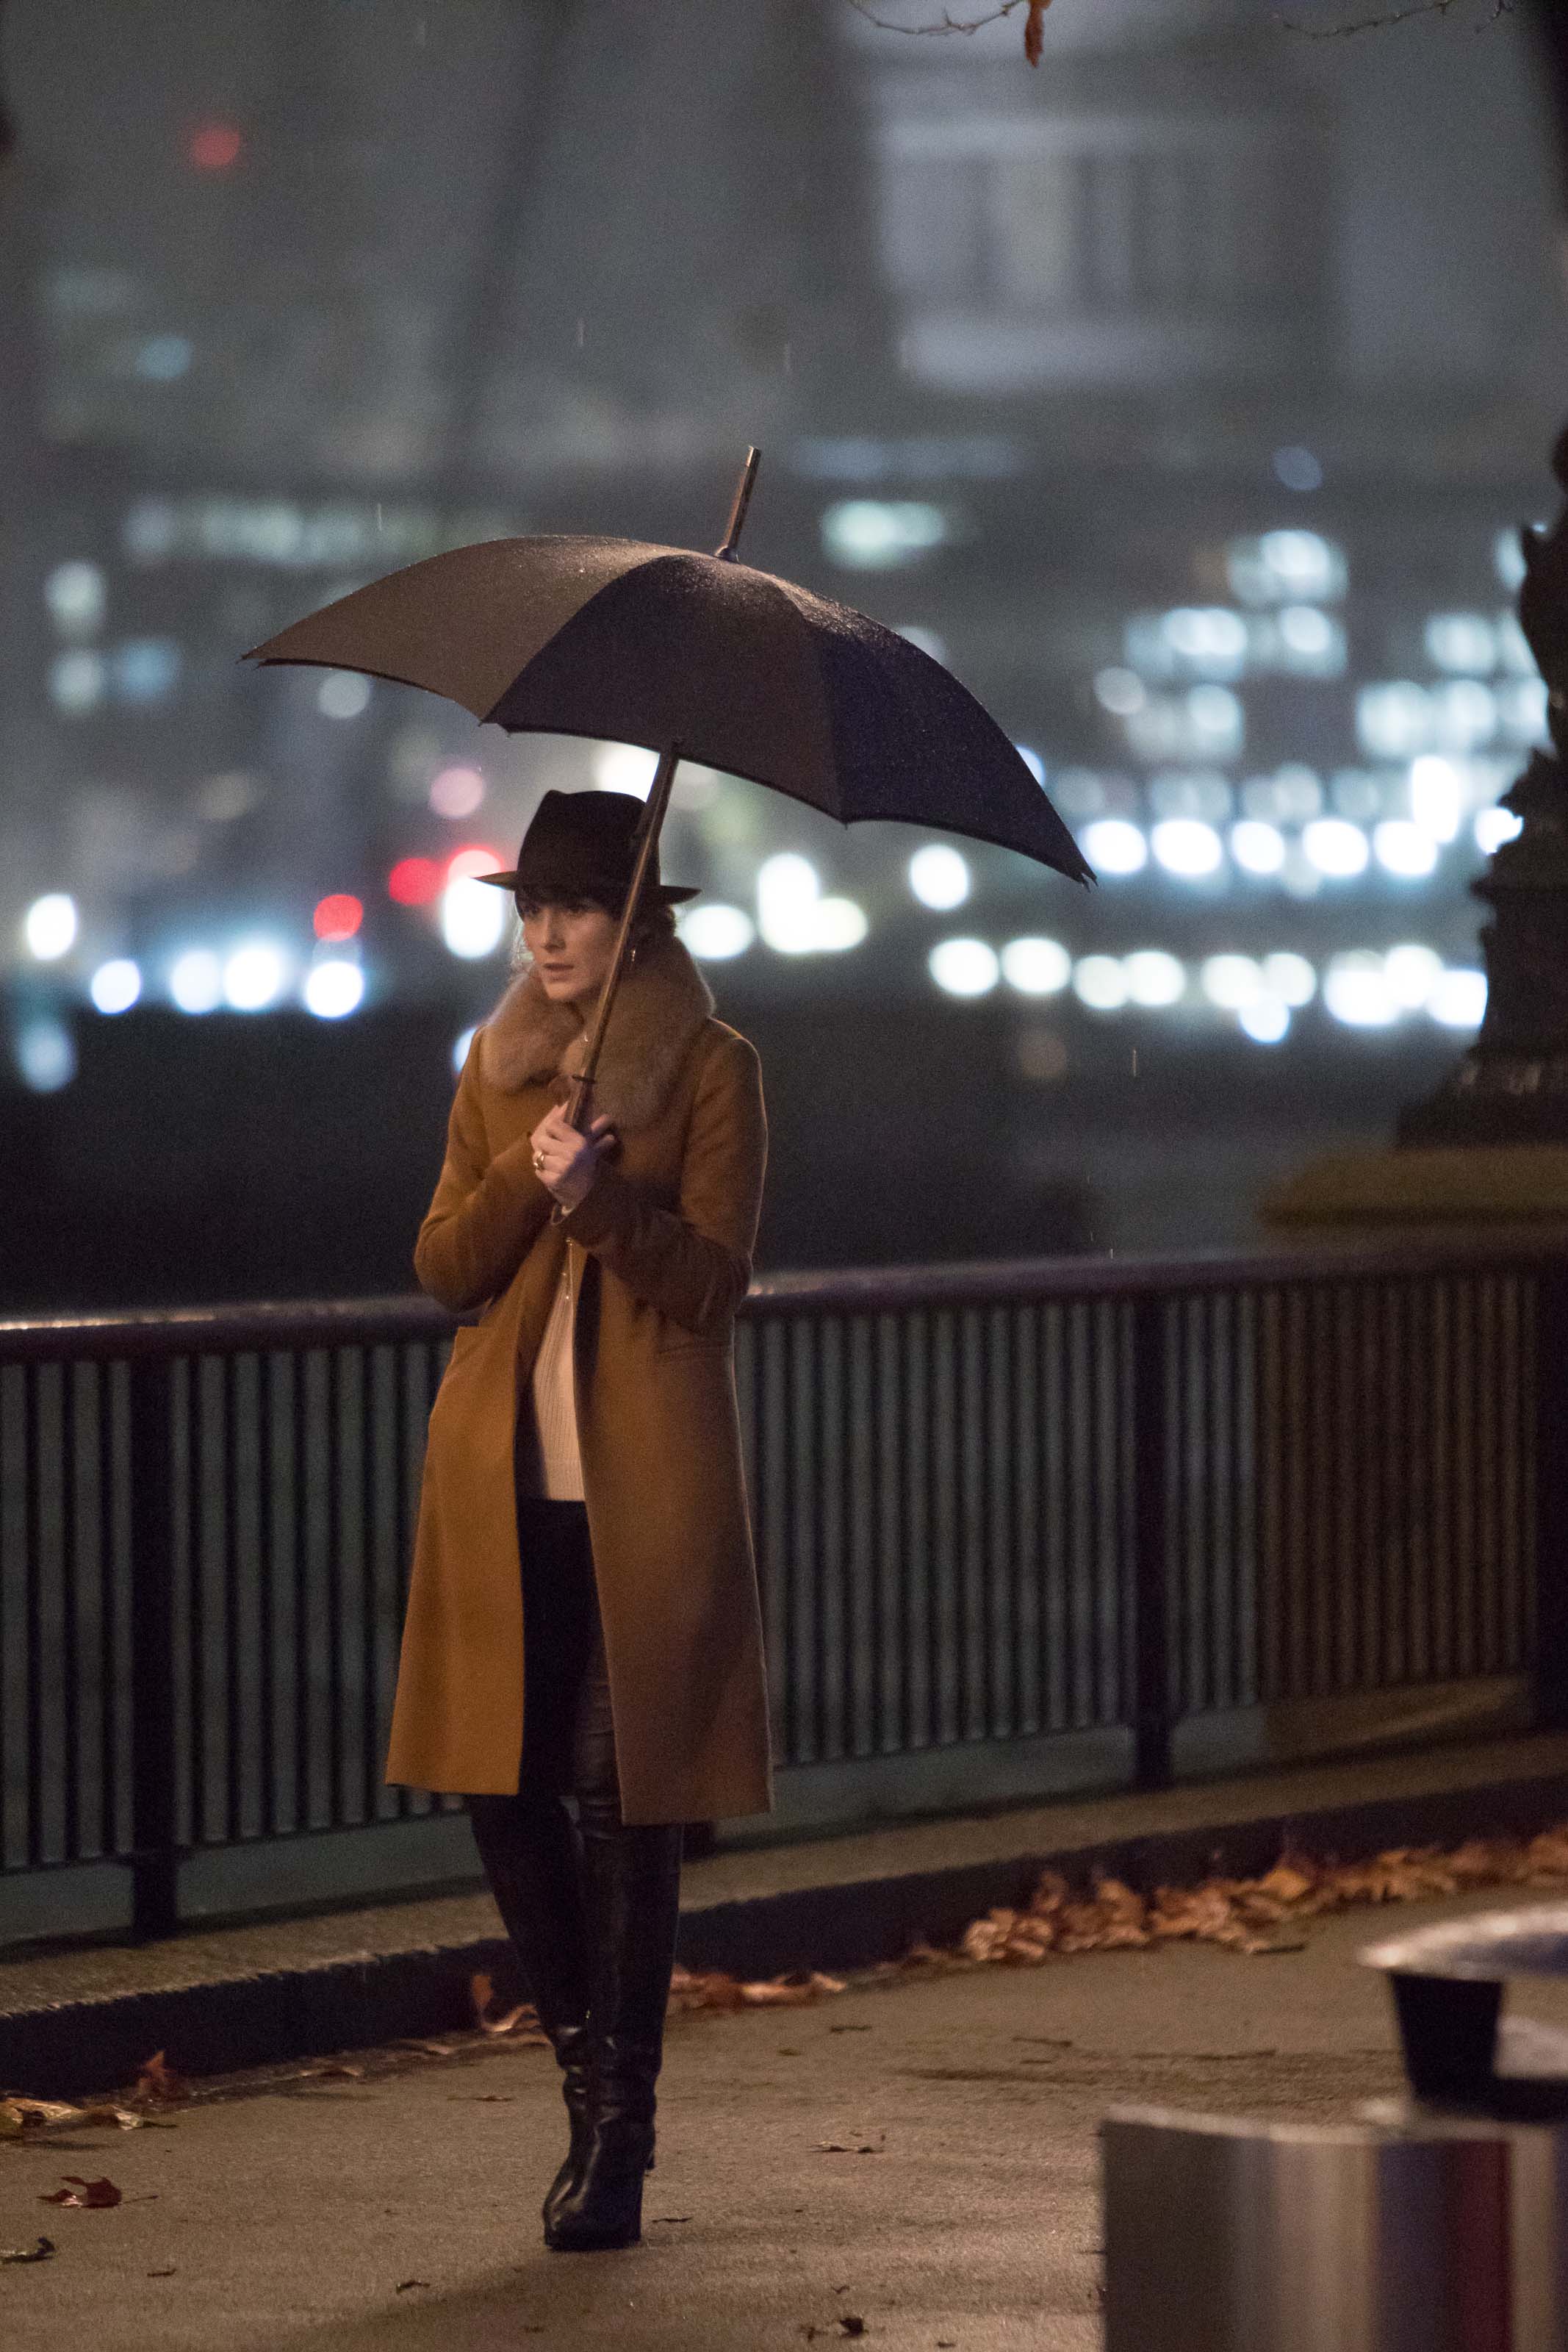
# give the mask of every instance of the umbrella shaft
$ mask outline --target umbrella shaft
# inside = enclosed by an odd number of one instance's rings
[[[642,831],[640,848],[621,921],[612,961],[601,992],[582,1071],[574,1085],[567,1108],[570,1122],[579,1132],[586,1132],[592,1118],[591,1097],[599,1060],[613,1003],[628,958],[630,943],[643,898],[645,879],[655,854],[682,747],[674,742],[663,752],[650,794]]]

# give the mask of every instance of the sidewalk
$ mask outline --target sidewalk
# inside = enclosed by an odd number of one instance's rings
[[[1398,1842],[1457,1841],[1475,1831],[1532,1830],[1568,1817],[1568,1735],[1490,1741],[1196,1784],[1152,1794],[1124,1793],[717,1853],[687,1866],[683,1896],[682,1956],[688,1965],[758,1978],[799,1967],[854,1968],[901,1956],[919,1935],[946,1940],[990,1906],[1025,1898],[1044,1865],[1085,1881],[1096,1867],[1141,1885],[1197,1881],[1216,1864],[1237,1873],[1267,1870],[1288,1835],[1317,1853],[1348,1859]],[[507,1984],[510,1961],[489,1896],[476,1894],[185,1934],[158,1944],[0,1956],[0,2086],[53,2097],[96,2092],[132,2079],[142,2058],[162,2047],[183,2073],[209,2074],[471,2023],[468,1979],[478,1969]]]
[[[784,2352],[845,2340],[853,2317],[876,2352],[1089,2352],[1099,2344],[1096,2126],[1109,2105],[1136,2102],[1329,2121],[1398,2087],[1390,2007],[1383,1981],[1354,1962],[1389,1916],[1369,1909],[1317,1921],[1303,1950],[1252,1958],[1189,1945],[859,1984],[807,2010],[687,2015],[672,2021],[643,2247],[599,2256],[550,2256],[540,2246],[536,2209],[564,2136],[554,2068],[546,2051],[489,2043],[450,2057],[375,2053],[363,2077],[238,2085],[211,2103],[175,2110],[173,2129],[91,2130],[0,2144],[0,2247],[53,2239],[51,2261],[0,2269],[0,2339],[14,2352],[89,2344],[100,2352],[512,2352],[521,2343],[663,2352]],[[110,2210],[68,2210],[38,2202],[68,2172],[114,2179],[125,2200]],[[1568,1983],[1531,1982],[1521,2005],[1549,2022],[1568,2026]],[[1401,1928],[1490,1900],[1400,1907]]]

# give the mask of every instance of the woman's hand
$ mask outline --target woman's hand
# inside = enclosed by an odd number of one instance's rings
[[[593,1182],[601,1158],[617,1142],[608,1117],[597,1117],[585,1135],[571,1126],[563,1106],[553,1107],[531,1133],[533,1164],[541,1181],[565,1212],[571,1212],[585,1198]]]

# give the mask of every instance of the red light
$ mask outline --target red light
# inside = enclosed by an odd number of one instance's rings
[[[350,894],[333,894],[323,898],[315,909],[313,922],[316,937],[326,941],[340,940],[353,937],[362,922],[363,909],[361,902]]]
[[[388,894],[396,904],[406,906],[422,906],[429,903],[440,893],[445,877],[443,866],[428,857],[410,856],[398,861],[390,871],[387,880]]]
[[[201,170],[220,171],[229,169],[240,156],[244,142],[240,131],[234,125],[220,121],[211,121],[199,126],[191,135],[187,143],[187,153],[192,163]]]
[[[451,881],[503,871],[503,859],[493,850],[480,845],[468,845],[456,852],[448,862],[445,871],[446,880]]]

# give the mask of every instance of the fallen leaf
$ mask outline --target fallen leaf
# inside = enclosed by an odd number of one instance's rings
[[[422,2287],[428,2288],[431,2283],[422,2278],[413,2277],[398,2283],[395,2291],[400,2294],[412,2288]]]
[[[39,2099],[11,2092],[5,2095],[5,2106],[19,2113],[25,2128],[35,2128],[55,2124],[83,2120],[83,2111],[72,2103]]]
[[[1051,0],[1029,0],[1025,28],[1025,56],[1031,68],[1039,65],[1042,52],[1043,26],[1043,12]]]
[[[169,2277],[176,2274],[176,2266],[170,2266],[151,2271],[144,2274],[150,2278],[161,2278]]]
[[[492,2013],[494,1996],[492,1979],[485,1972],[476,1972],[470,1977],[470,1994],[478,2030],[491,2036],[510,2035],[517,2030],[519,2040],[526,2037],[544,2043],[548,2039],[540,2030],[537,2011],[528,2003],[517,2003],[497,2015]]]
[[[81,2176],[59,2176],[64,2183],[71,2184],[51,2192],[41,2193],[40,2200],[63,2207],[99,2210],[118,2206],[122,2200],[122,2191],[107,2177],[89,2181]]]
[[[815,2145],[821,2152],[851,2153],[862,2156],[882,2153],[883,2149],[882,2144],[860,2143],[819,2142]]]
[[[141,2128],[149,2125],[150,2119],[125,2106],[110,2104],[90,2107],[82,2111],[82,2121],[87,2125],[111,2126],[123,2130]],[[156,2127],[176,2128],[171,2120]]]
[[[513,2103],[513,2095],[505,2095],[492,2092],[480,2094],[463,2093],[447,2095],[449,2100],[474,2103]]]
[[[363,2066],[345,2062],[333,2061],[305,2069],[305,2077],[310,2079],[336,2079],[362,2080],[366,2072]]]
[[[865,2334],[865,2323],[863,2317],[857,2314],[847,2312],[841,2315],[837,2323],[841,2334],[847,2337],[857,2337]]]
[[[405,2048],[417,2053],[444,2057],[453,2053],[454,2045],[430,2039],[416,2037],[400,2037],[392,2046]]]
[[[832,2034],[868,2032],[873,2029],[868,2023],[850,2023],[837,2022],[830,2025],[829,2030]]]
[[[133,2102],[150,2104],[171,2103],[189,2097],[189,2085],[185,2079],[168,2064],[165,2053],[161,2049],[142,2063],[135,2087],[129,2095]]]
[[[653,2217],[655,2222],[674,2225],[687,2222],[693,2218],[689,2215],[674,2214],[670,2215]]]
[[[54,2242],[46,2236],[39,2235],[32,2248],[23,2249],[0,2249],[0,2265],[37,2263],[48,2259],[56,2252]]]

